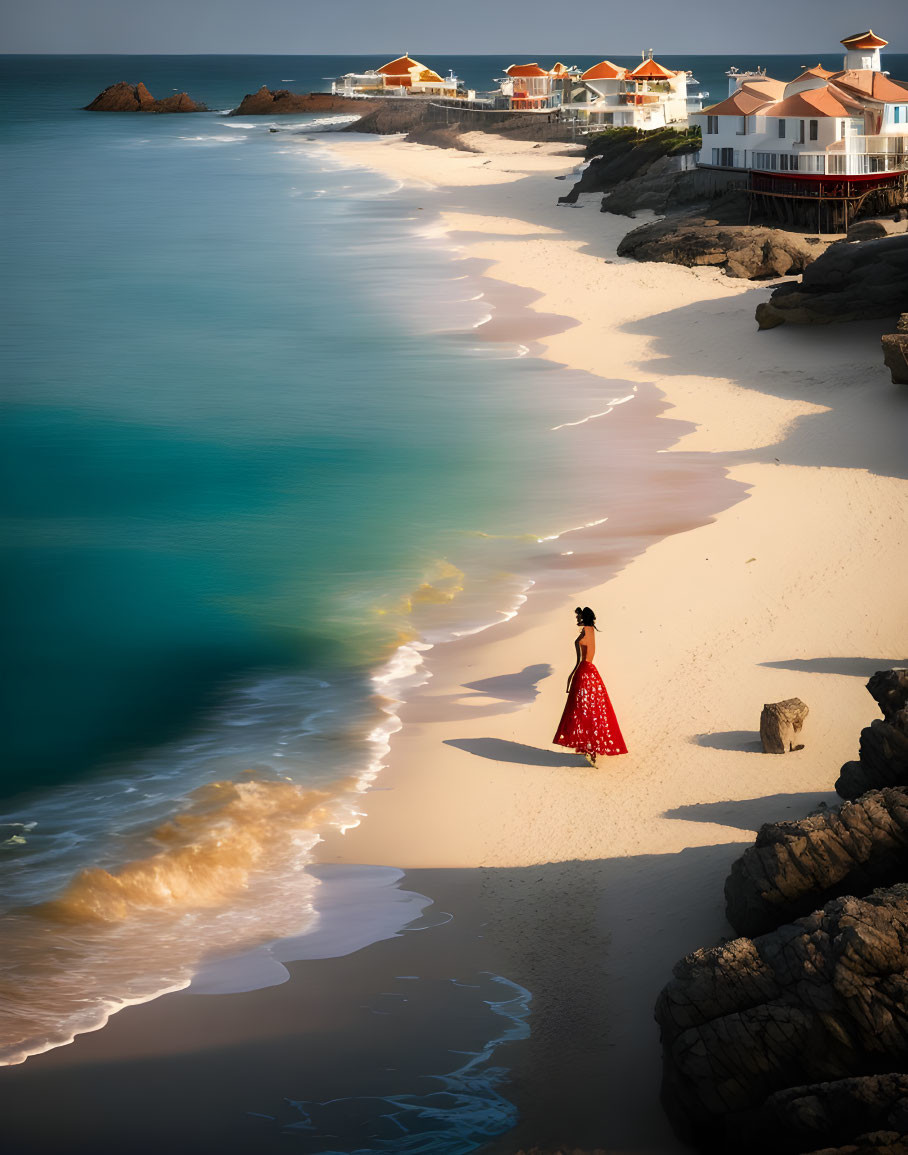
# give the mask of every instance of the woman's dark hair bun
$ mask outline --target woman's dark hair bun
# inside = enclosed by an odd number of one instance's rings
[[[595,626],[596,616],[590,607],[582,607],[577,606],[574,612],[581,617],[583,625],[588,626]]]

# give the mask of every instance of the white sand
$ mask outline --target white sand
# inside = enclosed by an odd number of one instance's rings
[[[712,522],[657,541],[605,585],[573,591],[556,608],[533,596],[512,622],[431,651],[431,681],[408,702],[378,791],[364,797],[362,826],[324,844],[324,860],[425,867],[482,866],[489,922],[517,980],[533,989],[538,1007],[521,1106],[529,1120],[519,1141],[591,1142],[580,1097],[567,1095],[556,1077],[567,1054],[600,1067],[584,1089],[599,1146],[643,1152],[680,1151],[658,1109],[659,1047],[651,1009],[677,958],[730,932],[721,910],[726,869],[764,821],[801,816],[830,794],[841,763],[855,756],[859,732],[877,713],[863,685],[871,670],[908,661],[908,618],[905,603],[907,505],[908,393],[890,383],[878,343],[886,322],[757,332],[752,314],[769,287],[727,279],[716,271],[614,260],[614,247],[631,222],[598,212],[598,196],[573,209],[555,205],[569,185],[551,179],[576,165],[555,146],[506,143],[474,133],[475,155],[383,139],[331,141],[336,155],[426,189],[425,208],[438,211],[464,253],[492,263],[487,276],[539,292],[534,310],[571,316],[581,324],[544,340],[543,355],[569,367],[658,386],[673,407],[668,415],[697,425],[671,452],[703,452],[749,492]],[[592,770],[550,745],[573,660],[574,604],[592,605],[602,630],[597,659],[631,752]],[[797,696],[810,705],[803,750],[783,757],[760,755],[756,732],[762,703]],[[514,674],[542,662],[555,667],[533,700],[518,705],[464,684]],[[562,539],[566,550],[608,544],[609,522]],[[551,1137],[539,1133],[542,1108],[555,1120]],[[522,889],[508,872],[547,863],[546,871],[521,871]],[[564,966],[564,936],[573,938],[570,969]]]

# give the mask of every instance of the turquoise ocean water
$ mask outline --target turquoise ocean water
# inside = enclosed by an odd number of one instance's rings
[[[419,679],[422,647],[512,614],[533,578],[538,540],[604,516],[621,489],[617,472],[596,488],[579,486],[575,457],[551,430],[628,398],[627,383],[573,375],[532,357],[524,344],[480,340],[487,313],[477,269],[454,254],[413,193],[366,171],[344,169],[323,146],[333,118],[243,119],[221,115],[258,86],[324,89],[325,78],[381,61],[319,57],[5,57],[2,78],[3,214],[7,236],[3,299],[5,380],[0,445],[3,480],[3,872],[0,890],[8,941],[3,978],[14,994],[1,1045],[6,1062],[61,1044],[117,1007],[185,984],[202,957],[306,928],[316,884],[301,872],[321,829],[357,820],[356,792],[376,773],[394,727],[393,700]],[[90,115],[79,110],[102,88],[120,79],[145,82],[156,97],[185,89],[214,111],[190,116]],[[784,79],[814,58],[663,58],[690,68],[714,100],[725,95],[725,68],[758,64]],[[509,59],[425,57],[483,90]]]

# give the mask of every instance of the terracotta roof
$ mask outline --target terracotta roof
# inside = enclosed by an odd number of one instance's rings
[[[801,80],[818,78],[827,79],[834,74],[817,63],[817,65],[807,69],[789,83],[796,83]]]
[[[582,74],[581,80],[612,79],[622,79],[626,74],[626,70],[622,67],[618,66],[607,60],[602,60]]]
[[[769,101],[777,101],[783,99],[786,83],[767,77],[759,80],[747,80],[742,83],[739,90]]]
[[[570,70],[566,65],[559,61],[555,63],[550,71],[554,75],[562,75]]]
[[[668,70],[651,58],[643,61],[643,62],[627,74],[629,78],[640,79],[650,79],[657,80],[670,78],[676,75],[675,71]]]
[[[513,77],[544,77],[550,75],[547,71],[543,69],[536,63],[528,63],[530,64],[515,65],[509,66],[506,70],[507,75]]]
[[[431,69],[425,68],[419,75],[418,80],[421,82],[434,82],[443,83],[441,77]]]
[[[718,116],[722,115],[739,116],[751,115],[772,103],[772,98],[762,95],[758,96],[739,89],[724,100],[714,105],[703,109],[701,113]]]
[[[871,29],[863,33],[853,35],[840,41],[846,48],[850,50],[870,48],[880,48],[885,47],[889,42],[875,35]]]
[[[404,55],[382,66],[377,70],[380,74],[387,75],[403,75],[409,73],[410,68],[417,67],[424,70],[425,66],[414,60],[407,55]]]
[[[879,72],[867,69],[862,70],[846,70],[833,74],[829,81],[851,93],[884,103],[908,103],[908,87],[905,82],[895,81]]]
[[[809,118],[850,116],[856,111],[864,111],[845,93],[838,91],[831,85],[825,88],[809,90],[795,94],[762,110],[761,115],[769,117],[800,117]]]

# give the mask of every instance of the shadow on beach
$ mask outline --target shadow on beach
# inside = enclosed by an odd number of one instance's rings
[[[419,1105],[450,1108],[442,1076],[456,1069],[489,1038],[489,1004],[481,986],[497,975],[531,993],[530,1039],[501,1043],[471,1077],[470,1093],[482,1098],[489,1078],[488,1104],[470,1108],[478,1150],[510,1153],[524,1146],[568,1145],[664,1155],[688,1150],[673,1137],[659,1106],[659,1043],[651,1009],[675,959],[727,933],[720,880],[743,845],[730,842],[663,855],[552,863],[521,868],[426,869],[409,871],[400,886],[431,896],[450,921],[374,944],[346,957],[288,963],[289,980],[282,985],[239,994],[203,995],[181,992],[120,1012],[102,1029],[1,1073],[0,1106],[9,1148],[39,1155],[122,1155],[126,1135],[131,1155],[270,1152],[372,1149],[376,1121],[390,1113],[384,1096],[415,1096]],[[307,1106],[349,1096],[351,1133],[330,1138],[307,1125]],[[502,1133],[503,1105],[517,1105],[518,1124]],[[495,1088],[491,1067],[502,1071],[502,1083]]]

